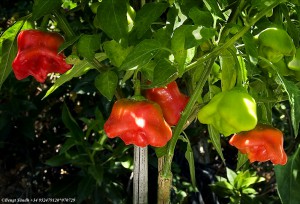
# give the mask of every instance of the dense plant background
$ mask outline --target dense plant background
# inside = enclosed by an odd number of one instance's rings
[[[66,82],[44,99],[44,97],[58,78],[55,74],[51,75],[44,84],[37,83],[32,77],[18,81],[11,72],[0,89],[0,198],[11,197],[31,198],[40,197],[76,197],[77,203],[132,203],[132,188],[133,146],[127,146],[119,139],[108,139],[103,130],[103,125],[109,115],[115,98],[109,100],[101,94],[94,84],[98,71],[93,69],[80,76]],[[185,157],[186,143],[180,140],[178,141],[172,165],[173,179],[173,187],[171,193],[172,203],[228,203],[231,197],[245,195],[242,199],[242,203],[281,203],[278,193],[274,168],[271,162],[244,164],[242,172],[238,172],[239,179],[252,177],[256,180],[240,188],[224,186],[220,188],[211,186],[217,182],[220,177],[232,179],[237,166],[237,150],[228,144],[228,138],[221,137],[221,144],[226,166],[211,142],[206,125],[200,124],[197,119],[184,131],[190,141],[194,156],[196,177],[196,185],[198,190],[194,191],[190,175],[189,164]],[[107,36],[97,30],[94,24],[94,14],[92,8],[99,1],[93,0],[63,0],[63,7],[67,14],[67,18],[74,32],[84,34],[95,34],[100,36],[101,40],[107,41]],[[286,99],[272,107],[271,119],[274,126],[283,131],[285,138],[285,150],[289,156],[294,154],[299,144],[299,137],[295,137],[290,115],[291,105]],[[0,0],[0,35],[10,27],[16,21],[32,12],[34,1],[22,0]],[[157,156],[153,148],[149,148],[149,190],[153,196],[149,196],[149,203],[156,203],[157,179]],[[191,80],[190,75],[178,79],[179,88],[185,93],[189,93],[191,89],[186,82]],[[299,30],[299,5],[290,4],[294,9],[290,15],[295,25]],[[133,95],[132,81],[127,80],[122,87],[121,92],[126,96]],[[241,1],[225,1],[219,1],[229,6]],[[141,6],[138,1],[132,1],[131,4],[135,9]],[[188,4],[197,5],[197,1],[188,1],[184,8],[191,8]],[[269,21],[277,22],[276,15],[271,15]],[[53,20],[52,29],[60,31]],[[267,19],[263,19],[262,25],[269,23]],[[161,21],[152,28],[157,30]],[[208,87],[204,87],[203,93],[208,92]],[[274,13],[282,11],[274,8]],[[167,18],[164,13],[160,18]],[[42,19],[38,19],[37,24],[41,23]],[[65,49],[67,54],[72,50]],[[255,69],[251,70],[256,73]]]

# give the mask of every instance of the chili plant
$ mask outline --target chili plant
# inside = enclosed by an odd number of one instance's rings
[[[77,180],[77,203],[88,199],[93,201],[148,203],[148,179],[150,166],[156,168],[157,203],[170,203],[173,199],[177,175],[186,171],[192,187],[187,192],[201,193],[198,176],[202,170],[197,167],[202,154],[208,159],[205,164],[215,163],[223,167],[221,172],[229,174],[228,165],[239,173],[230,173],[229,182],[210,180],[213,191],[225,184],[225,192],[218,194],[230,197],[231,202],[241,202],[245,198],[254,198],[259,192],[249,186],[261,182],[262,178],[249,173],[268,163],[277,180],[278,196],[282,203],[294,203],[300,199],[299,194],[293,192],[299,185],[299,177],[291,173],[299,171],[299,127],[300,117],[299,62],[299,1],[274,0],[266,1],[225,0],[183,1],[176,0],[160,1],[104,0],[35,0],[29,14],[18,18],[0,36],[0,89],[12,76],[19,80],[32,80],[32,75],[44,88],[43,102],[62,89],[72,96],[84,93],[84,84],[93,92],[85,95],[87,99],[98,105],[94,110],[80,116],[66,104],[62,108],[62,121],[68,130],[56,156],[44,162],[48,166],[70,165],[79,169],[79,176]],[[288,117],[286,126],[274,122],[276,108],[288,103],[286,112],[278,118]],[[133,181],[133,191],[129,182],[127,190],[133,198],[126,197],[124,192],[110,195],[112,191],[121,192],[121,180],[124,176]],[[184,155],[188,169],[180,165],[176,172],[176,158]],[[210,150],[204,152],[204,146],[197,146],[203,139]],[[219,159],[210,161],[215,154]],[[281,175],[288,175],[286,182]],[[229,155],[227,149],[235,152]],[[250,170],[239,171],[242,167]],[[216,172],[211,177],[216,178]]]

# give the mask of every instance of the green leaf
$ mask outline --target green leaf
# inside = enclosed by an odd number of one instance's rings
[[[120,67],[127,56],[131,51],[132,51],[133,47],[123,48],[119,43],[114,40],[110,41],[107,41],[103,43],[103,49],[104,49],[106,54],[110,60],[112,65],[113,65],[116,67]]]
[[[300,90],[297,85],[293,82],[287,80],[278,73],[279,82],[277,82],[277,83],[282,85],[287,93],[289,98],[289,102],[291,107],[291,113],[290,117],[291,117],[292,124],[294,131],[294,136],[296,137],[298,136],[299,128],[300,116],[299,112],[300,108]]]
[[[222,151],[220,139],[220,135],[218,131],[211,125],[208,125],[208,129],[210,138],[213,145],[216,150],[224,163],[225,163],[225,161]]]
[[[81,76],[82,75],[92,68],[93,68],[91,64],[89,64],[89,62],[85,60],[83,60],[78,63],[75,64],[72,69],[69,70],[65,73],[60,76],[50,88],[46,93],[43,99],[50,95],[52,93],[58,88],[65,83],[71,80],[72,78]],[[105,53],[98,53],[96,54],[96,58],[98,61],[102,61],[106,59],[107,57]]]
[[[242,193],[245,194],[257,194],[257,191],[255,189],[251,188],[244,188],[246,189],[242,189]]]
[[[140,70],[145,79],[150,80],[148,81],[152,81],[154,80],[153,76],[154,78],[154,70],[158,63],[156,60],[153,60],[151,61],[145,65],[140,68]]]
[[[69,110],[66,104],[64,104],[62,112],[62,120],[64,124],[69,130],[72,136],[77,141],[82,141],[83,137],[83,132],[81,128],[79,126],[76,121],[73,117],[69,111]]]
[[[103,166],[100,164],[96,165],[93,165],[89,166],[88,171],[89,174],[93,176],[93,177],[96,181],[98,185],[102,185],[101,184],[103,180],[103,176],[104,172]]]
[[[249,56],[250,62],[255,65],[257,64],[258,60],[258,52],[257,48],[256,43],[252,34],[249,31],[245,34],[244,34],[242,38],[245,45],[246,52]]]
[[[88,59],[93,59],[96,51],[100,49],[100,36],[98,35],[82,35],[79,40],[77,46],[78,53],[82,56]]]
[[[275,166],[275,174],[278,188],[278,192],[281,200],[283,204],[298,204],[300,199],[299,188],[300,190],[300,178],[299,174],[300,162],[300,146],[298,146],[298,148],[294,154],[290,157],[289,156],[288,162],[284,166],[278,165]]]
[[[149,30],[152,23],[158,19],[165,11],[168,7],[168,4],[166,3],[147,3],[137,12],[133,29],[137,34],[137,38],[141,38],[147,30]]]
[[[68,138],[65,142],[60,149],[59,153],[60,155],[65,153],[71,148],[76,145],[77,145],[77,144],[76,140],[72,137],[70,138]]]
[[[167,84],[174,80],[177,76],[177,69],[171,64],[169,60],[165,59],[160,59],[156,67],[154,69],[153,80],[151,85],[154,86],[159,86]]]
[[[173,31],[174,30],[179,27],[183,25],[186,21],[188,18],[185,13],[183,8],[182,7],[183,5],[176,2],[175,4],[174,2],[174,6],[170,7],[168,11],[168,19],[167,19],[170,24],[171,25],[167,25],[167,27],[171,27]],[[187,2],[185,1],[181,2],[183,3]]]
[[[213,27],[213,24],[214,20],[210,12],[206,11],[202,11],[196,7],[193,7],[189,12],[189,16],[193,21],[195,25],[209,27]]]
[[[22,27],[24,25],[25,21],[17,21],[14,25],[9,28],[1,35],[0,40],[0,90],[2,85],[10,73],[12,69],[11,65],[13,60],[16,55],[17,50],[16,49],[15,39],[18,33]]]
[[[143,66],[147,64],[153,58],[154,58],[159,51],[159,50],[163,49],[163,48],[159,42],[155,40],[150,39],[146,39],[141,42],[135,47],[134,48],[132,52],[128,55],[123,63],[120,68],[124,70],[130,69],[133,70]]]
[[[98,107],[95,109],[95,118],[99,127],[97,127],[102,129],[105,122],[104,119],[102,112],[100,111]]]
[[[189,165],[189,169],[191,178],[192,186],[193,184],[194,189],[196,189],[196,185],[195,168],[194,157],[192,148],[190,143],[187,137],[185,138],[187,142],[187,149],[185,153],[185,157],[187,160]]]
[[[69,41],[65,41],[59,48],[58,51],[59,53],[63,51],[67,48],[74,44],[74,43],[80,39],[82,35],[78,35],[80,36],[74,36],[69,39],[67,40]]]
[[[174,57],[177,62],[179,66],[179,75],[183,74],[185,66],[187,62],[187,53],[188,55],[187,49],[195,47],[199,45],[209,39],[215,35],[215,31],[214,29],[206,28],[202,26],[188,25],[183,25],[176,29],[171,40],[171,48],[173,52]]]
[[[95,79],[95,85],[99,92],[109,100],[113,100],[112,99],[114,95],[118,84],[118,77],[116,73],[112,71],[108,71],[98,75]]]
[[[218,1],[212,0],[203,0],[203,1],[205,4],[207,8],[212,14],[216,16],[220,19],[224,20],[224,21],[226,20],[224,15],[223,14],[223,13],[220,8],[218,4]]]
[[[238,158],[236,170],[239,170],[248,160],[247,154],[243,154],[239,152],[238,153]]]
[[[92,176],[88,175],[87,175],[83,177],[82,178],[80,182],[79,182],[77,190],[77,194],[76,203],[82,203],[82,201],[89,197],[92,193],[95,188],[96,188],[96,184],[95,180]]]
[[[190,173],[192,184],[195,190],[196,188],[196,183],[195,172],[195,168],[193,152],[189,139],[185,136],[180,137],[181,140],[187,143],[187,148],[185,154],[185,158],[187,159],[189,166]]]
[[[34,3],[32,10],[32,18],[33,20],[37,20],[42,17],[46,15],[51,13],[52,11],[57,9],[61,7],[62,3],[62,1],[60,0],[35,0]]]
[[[178,75],[176,67],[175,67],[171,64],[169,60],[165,59],[161,59],[161,60],[156,61],[156,65],[151,68],[154,68],[153,73],[153,79],[151,84],[149,86],[148,84],[143,87],[147,88],[159,87],[167,84],[174,80]]]
[[[259,11],[265,9],[269,6],[278,1],[279,0],[269,0],[265,1],[257,0],[251,0],[251,4],[249,4],[253,7],[251,8],[255,8]]]
[[[286,4],[281,4],[280,6],[282,13],[283,14],[287,24],[287,31],[288,33],[291,37],[292,38],[295,45],[295,47],[299,47],[299,40],[300,38],[299,33],[299,29],[293,22],[290,17],[289,9],[288,9]]]
[[[211,189],[216,193],[219,195],[226,197],[229,196],[234,195],[234,190],[232,185],[226,181],[220,181],[210,185]]]
[[[226,50],[222,52],[220,56],[220,64],[222,71],[222,81],[221,79],[222,85],[222,91],[224,91],[229,90],[235,86],[237,77],[236,61],[234,59],[231,53],[227,50]]]
[[[264,181],[265,181],[265,178],[256,176],[254,177],[252,177],[244,178],[242,184],[241,182],[241,187],[245,188],[249,187],[249,186],[254,184],[257,183]]]
[[[235,180],[237,176],[237,174],[232,170],[228,168],[226,168],[226,172],[228,180],[231,185],[234,185]]]
[[[66,155],[58,155],[54,156],[51,158],[45,161],[45,164],[51,166],[60,166],[70,163],[70,160],[69,159],[64,156]]]
[[[14,61],[15,57],[17,54],[17,47],[15,41],[5,40],[2,45],[3,52],[2,53],[0,64],[0,90],[3,83],[6,79],[10,73],[12,69],[12,62]]]
[[[58,88],[65,83],[71,80],[72,78],[81,76],[81,75],[85,74],[88,70],[92,68],[92,66],[85,60],[83,60],[73,66],[73,68],[69,70],[65,73],[60,76],[55,82],[48,90],[43,98],[43,99],[50,95],[52,93]]]
[[[122,39],[127,39],[128,35],[127,9],[126,1],[122,0],[102,0],[99,5],[97,10],[97,14],[96,16],[97,22],[102,30],[110,37],[116,41],[118,42]]]
[[[179,75],[182,75],[184,73],[185,65],[186,65],[187,51],[185,48],[185,38],[186,34],[185,33],[189,31],[191,26],[181,26],[175,30],[173,36],[171,40],[171,48],[173,52],[174,58],[178,64],[178,69]]]

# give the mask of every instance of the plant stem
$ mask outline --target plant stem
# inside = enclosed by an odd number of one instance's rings
[[[185,109],[182,113],[181,117],[178,123],[173,132],[173,134],[172,138],[168,144],[168,150],[166,162],[162,171],[164,176],[168,176],[170,171],[171,171],[171,161],[172,161],[175,148],[178,139],[180,134],[182,131],[191,113],[196,102],[199,98],[201,96],[202,90],[207,80],[212,69],[212,66],[214,62],[215,58],[211,58],[208,62],[206,66],[206,69],[204,69],[200,79],[196,87],[194,92],[191,96],[187,105]]]
[[[185,71],[188,71],[194,68],[207,61],[208,61],[206,68],[203,72],[194,92],[191,97],[185,109],[182,113],[181,117],[178,123],[173,132],[172,138],[168,144],[167,149],[167,154],[160,158],[159,158],[163,163],[162,169],[159,173],[158,184],[158,191],[164,193],[158,194],[158,199],[159,203],[170,203],[170,194],[172,177],[171,166],[176,144],[179,137],[189,117],[198,98],[201,96],[202,90],[208,78],[212,68],[215,59],[221,52],[225,50],[231,46],[240,38],[259,20],[264,16],[272,9],[281,3],[285,2],[285,0],[279,0],[281,1],[275,2],[268,7],[264,9],[251,19],[240,31],[227,41],[223,44],[217,47],[211,52],[201,57],[196,61],[187,66]]]

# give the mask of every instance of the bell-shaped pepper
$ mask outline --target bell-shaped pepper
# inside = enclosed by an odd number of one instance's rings
[[[181,113],[184,109],[187,103],[188,103],[189,97],[180,92],[180,91],[177,85],[176,81],[174,81],[163,87],[148,89],[145,92],[145,96],[146,98],[159,104],[163,112],[163,115],[165,119],[168,123],[170,125],[176,125],[180,119]]]
[[[251,130],[256,126],[257,122],[256,101],[242,88],[237,87],[230,90],[218,93],[211,99],[209,103],[204,106],[198,113],[198,118],[201,123],[206,124],[210,124],[226,137],[232,134],[237,132]]]
[[[300,71],[300,49],[299,47],[296,51],[295,55],[294,56],[290,62],[288,62],[288,68],[295,71]]]
[[[165,146],[167,142],[171,139],[172,135],[172,131],[170,127],[164,119],[161,109],[159,105],[153,102],[146,100],[139,101],[131,99],[122,99],[115,102],[112,109],[111,113],[108,119],[104,125],[104,130],[109,138],[119,137],[127,144],[133,144],[137,146],[144,147],[148,145],[159,147]]]
[[[43,83],[46,80],[48,73],[58,73],[62,74],[69,70],[72,66],[65,62],[65,57],[63,53],[58,53],[58,49],[60,45],[64,42],[64,38],[60,34],[52,32],[46,32],[38,30],[25,30],[20,32],[17,39],[18,51],[17,55],[12,64],[12,67],[15,75],[18,80],[21,80],[31,75],[39,82]]]
[[[278,164],[282,165],[286,164],[287,160],[287,156],[284,150],[283,145],[284,140],[283,135],[281,131],[269,125],[262,124],[258,124],[253,130],[238,133],[232,136],[229,142],[231,145],[236,147],[242,154],[247,154],[249,159],[251,163],[257,161],[264,162],[270,160],[274,164]]]
[[[258,41],[259,45],[259,54],[266,58],[273,63],[275,63],[279,61],[285,56],[292,56],[295,54],[296,50],[295,46],[292,39],[285,30],[276,28],[267,28],[261,32],[256,36],[255,36]]]

